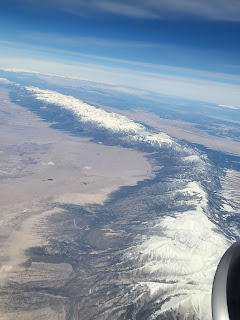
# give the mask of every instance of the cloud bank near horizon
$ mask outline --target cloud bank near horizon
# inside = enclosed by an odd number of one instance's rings
[[[120,88],[128,88],[137,92],[146,92],[150,95],[154,93],[172,97],[216,104],[217,105],[230,105],[238,109],[240,108],[240,84],[238,80],[236,83],[227,82],[227,79],[222,79],[222,81],[203,79],[191,76],[179,75],[167,75],[167,74],[133,70],[123,68],[109,67],[102,65],[89,64],[76,62],[63,63],[52,61],[41,61],[33,59],[18,59],[4,58],[0,60],[4,65],[0,65],[0,69],[4,70],[8,69],[18,73],[18,69],[24,69],[29,72],[69,78],[73,78],[96,82],[103,83]]]

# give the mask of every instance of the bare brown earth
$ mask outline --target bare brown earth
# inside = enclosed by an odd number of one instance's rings
[[[109,194],[121,186],[134,185],[139,181],[154,176],[154,170],[160,169],[151,165],[146,158],[146,154],[119,147],[110,147],[90,142],[88,139],[70,136],[66,133],[50,128],[49,124],[43,121],[24,108],[10,102],[7,89],[0,88],[0,95],[0,186],[0,285],[4,284],[5,280],[13,280],[19,283],[33,279],[44,278],[53,280],[57,277],[63,281],[71,274],[71,265],[57,264],[54,268],[49,265],[32,264],[27,273],[22,272],[21,280],[17,276],[24,268],[23,263],[25,259],[25,250],[31,247],[45,244],[47,238],[43,236],[48,233],[47,217],[61,213],[65,210],[58,207],[57,202],[81,205],[91,203],[101,204],[107,199]],[[6,316],[0,312],[0,319],[64,319],[64,309],[61,313],[62,317],[52,309],[46,308],[36,315],[35,311],[24,312],[20,314],[10,313]],[[106,236],[116,236],[113,230],[106,230]],[[80,228],[73,220],[76,228]]]

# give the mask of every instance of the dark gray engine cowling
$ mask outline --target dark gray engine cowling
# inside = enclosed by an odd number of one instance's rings
[[[214,279],[212,291],[212,312],[213,320],[240,320],[240,241],[237,241],[226,251],[219,263]]]

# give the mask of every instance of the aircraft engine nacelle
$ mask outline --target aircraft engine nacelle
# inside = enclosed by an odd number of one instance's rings
[[[234,244],[226,251],[221,260],[218,266],[214,279],[212,291],[212,312],[213,320],[240,320],[240,240]]]

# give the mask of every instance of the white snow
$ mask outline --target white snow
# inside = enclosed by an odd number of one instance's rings
[[[184,294],[186,295],[181,295],[174,297],[173,297],[168,301],[167,301],[161,309],[161,313],[174,307],[175,306],[176,306],[181,302],[185,300],[190,297],[189,293],[188,295]]]
[[[195,182],[188,182],[187,187],[177,191],[191,197],[190,204],[195,203],[195,209],[186,211],[181,213],[176,212],[174,216],[167,216],[159,220],[153,228],[158,231],[157,235],[151,236],[140,245],[130,250],[125,256],[126,259],[135,260],[134,266],[138,264],[141,266],[137,272],[147,279],[145,284],[149,287],[149,294],[154,295],[156,291],[162,292],[166,291],[165,296],[161,293],[160,297],[174,297],[164,304],[159,312],[162,312],[169,308],[177,308],[181,305],[191,309],[197,309],[197,315],[201,314],[202,318],[211,319],[211,308],[210,303],[212,282],[216,268],[221,257],[230,244],[223,235],[218,232],[216,227],[206,216],[205,211],[208,210],[208,204],[207,195],[199,183]],[[160,283],[165,280],[169,283],[167,289],[165,283]],[[182,296],[181,301],[173,296]]]
[[[182,159],[185,161],[188,162],[198,162],[202,160],[200,159],[199,155],[189,155],[191,156],[188,156]]]
[[[227,211],[231,213],[240,213],[240,174],[238,171],[229,169],[225,171],[226,175],[222,178],[222,198],[224,199],[223,208]]]
[[[26,90],[31,93],[35,96],[37,100],[43,101],[49,104],[53,104],[65,109],[71,110],[74,114],[80,117],[82,122],[91,122],[100,127],[102,127],[112,131],[126,134],[127,139],[131,139],[135,141],[141,141],[146,142],[150,144],[156,144],[161,147],[163,144],[172,145],[173,141],[167,134],[161,133],[152,133],[147,130],[146,127],[126,117],[113,112],[107,112],[101,108],[97,108],[83,102],[82,101],[71,96],[67,96],[50,90],[41,90],[35,87],[26,87]]]

